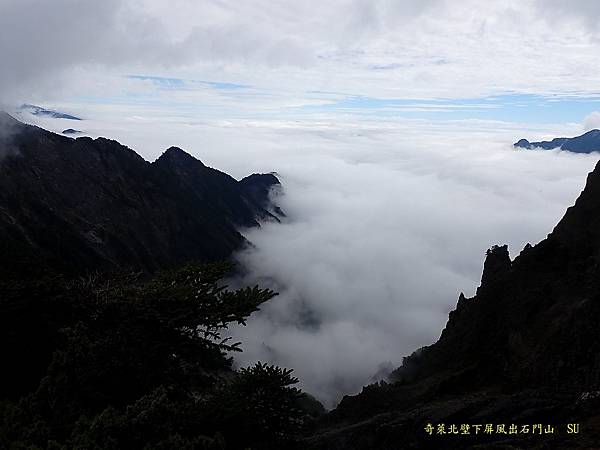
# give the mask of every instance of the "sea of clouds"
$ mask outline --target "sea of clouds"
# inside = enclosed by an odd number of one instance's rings
[[[363,385],[382,377],[415,349],[436,341],[461,291],[472,296],[480,279],[485,250],[495,244],[509,244],[513,258],[528,242],[535,243],[544,238],[582,189],[586,173],[592,169],[599,156],[576,155],[558,151],[515,151],[510,144],[513,136],[491,133],[484,137],[471,131],[421,134],[417,125],[412,132],[402,128],[332,131],[282,159],[272,154],[270,166],[279,172],[286,195],[277,199],[288,216],[283,224],[270,223],[245,233],[254,246],[237,257],[249,271],[242,284],[261,284],[277,290],[281,294],[249,320],[248,326],[233,329],[234,336],[243,342],[244,352],[235,358],[241,366],[260,360],[295,368],[303,387],[331,407],[345,394],[357,393]]]
[[[585,128],[577,124],[539,126],[477,121],[438,122],[352,118],[323,117],[297,120],[182,121],[135,117],[128,121],[88,120],[80,123],[92,136],[107,135],[129,145],[151,161],[170,145],[179,145],[206,163],[240,178],[252,172],[278,172],[285,193],[275,199],[288,216],[280,223],[265,223],[259,228],[242,231],[253,245],[235,256],[247,272],[242,279],[229,280],[232,286],[255,284],[276,289],[280,294],[249,319],[247,326],[233,327],[231,334],[242,342],[243,352],[235,355],[236,365],[247,366],[259,360],[294,368],[302,387],[332,408],[344,395],[359,392],[362,386],[383,377],[413,350],[436,341],[461,291],[472,296],[479,282],[485,251],[494,244],[509,244],[513,258],[529,242],[535,244],[547,235],[584,186],[586,176],[598,159],[598,155],[579,155],[566,152],[514,150],[511,143],[524,136],[533,139],[579,134]],[[68,122],[34,118],[39,124],[58,130]],[[590,116],[584,126],[594,122]]]

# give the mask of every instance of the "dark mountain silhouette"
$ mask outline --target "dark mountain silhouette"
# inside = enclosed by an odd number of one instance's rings
[[[280,184],[274,173],[268,174],[253,174],[244,178],[240,182],[245,192],[256,204],[265,209],[270,210],[276,215],[282,217],[286,216],[278,206],[273,204],[271,200],[272,195],[276,196],[281,193]]]
[[[37,116],[41,116],[53,118],[75,120],[79,121],[83,119],[78,117],[68,114],[53,110],[43,108],[35,105],[27,104],[23,104],[20,108],[20,110],[29,112],[31,114]]]
[[[514,260],[510,259],[507,246],[494,246],[486,254],[481,285],[472,299],[461,294],[438,341],[404,359],[404,364],[391,375],[390,382],[366,386],[359,395],[345,397],[336,409],[322,421],[319,429],[306,443],[307,448],[322,449],[476,448],[518,449],[525,448],[593,448],[600,440],[600,236],[600,162],[588,177],[585,190],[548,237],[534,247],[528,244]],[[474,434],[473,424],[506,424],[506,431],[512,423],[531,427],[529,433],[505,434]],[[470,435],[437,434],[436,428],[430,436],[424,429],[429,424],[471,424]],[[532,434],[531,424],[554,425],[554,434]],[[580,423],[581,434],[568,434],[567,423]]]
[[[0,356],[0,449],[248,449],[299,449],[297,443],[324,409],[320,403],[294,386],[299,382],[290,369],[259,363],[238,370],[233,367],[232,352],[242,350],[226,331],[230,324],[245,324],[248,317],[277,293],[257,286],[230,290],[224,285],[235,267],[225,259],[245,242],[238,228],[257,226],[261,220],[279,220],[267,210],[277,209],[269,200],[271,189],[280,185],[274,174],[253,175],[238,182],[227,174],[208,167],[178,147],[171,147],[151,164],[128,148],[108,139],[69,138],[21,123],[0,112]]]
[[[68,138],[19,122],[3,112],[0,117],[0,269],[6,273],[42,266],[69,273],[90,270],[108,270],[127,267],[151,271],[174,266],[191,260],[210,261],[226,258],[245,242],[238,228],[257,226],[260,220],[278,220],[269,212],[268,187],[280,184],[275,175],[253,176],[240,182],[222,172],[208,167],[179,148],[171,147],[153,163],[149,163],[132,150],[115,141],[103,138]],[[263,189],[258,192],[255,188],[255,177],[261,177]]]
[[[563,150],[578,153],[590,153],[600,151],[600,130],[594,129],[580,136],[569,138],[556,138],[550,141],[530,142],[525,139],[521,139],[513,145],[518,148],[531,149],[540,148],[548,150],[553,149],[560,148]]]
[[[81,134],[82,132],[82,131],[70,128],[69,128],[62,131],[62,134],[68,135],[72,135]]]

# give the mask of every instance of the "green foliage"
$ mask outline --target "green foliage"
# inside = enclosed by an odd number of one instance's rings
[[[245,319],[276,293],[255,287],[231,291],[220,283],[231,268],[229,264],[191,265],[144,280],[139,274],[95,275],[68,281],[55,277],[36,281],[5,284],[7,295],[0,302],[3,331],[11,343],[25,342],[41,349],[29,354],[22,348],[9,354],[6,367],[8,375],[0,404],[0,445],[10,442],[13,448],[56,448],[117,449],[171,448],[210,449],[233,448],[272,448],[282,442],[291,444],[308,422],[308,415],[299,405],[303,394],[291,385],[297,383],[290,370],[261,364],[234,372],[228,352],[240,350],[239,343],[231,343],[223,334],[230,323],[245,324]],[[18,383],[24,369],[36,368],[35,376]],[[16,384],[18,395],[7,395]],[[30,327],[32,317],[38,328]]]
[[[277,294],[267,289],[261,289],[257,286],[231,291],[220,285],[219,281],[231,268],[230,264],[222,263],[205,266],[202,271],[196,266],[187,266],[177,271],[169,272],[160,275],[143,289],[139,297],[165,319],[171,327],[178,329],[190,339],[195,340],[201,339],[215,344],[218,349],[230,351],[239,351],[239,343],[227,344],[228,340],[222,338],[221,331],[227,328],[228,324],[234,322],[245,325],[245,320],[249,315],[258,310],[258,306]]]
[[[262,447],[279,448],[284,444],[291,444],[303,432],[310,421],[309,415],[300,406],[305,394],[293,386],[299,380],[291,375],[292,370],[257,362],[255,366],[241,369],[232,379],[219,385],[205,401],[206,408],[214,413],[212,417],[216,427],[226,435],[234,436],[238,445],[261,443]]]

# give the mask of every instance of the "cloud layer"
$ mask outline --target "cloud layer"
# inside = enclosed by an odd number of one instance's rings
[[[0,94],[4,99],[45,101],[88,92],[121,93],[129,87],[122,75],[138,73],[242,83],[291,97],[317,91],[385,98],[477,97],[508,92],[547,94],[596,94],[599,78],[597,28],[585,25],[599,12],[593,1],[570,2],[567,9],[561,2],[519,1],[488,2],[435,0],[398,2],[390,0],[334,0],[326,2],[305,2],[254,0],[245,2],[177,0],[168,4],[157,0],[57,1],[24,0],[4,0],[0,6]]]
[[[345,394],[354,393],[389,368],[399,366],[402,357],[436,340],[461,291],[471,296],[479,283],[485,250],[493,245],[508,243],[514,257],[528,241],[534,243],[544,238],[578,194],[598,157],[574,155],[562,152],[537,152],[515,151],[508,142],[495,144],[493,132],[484,139],[448,130],[441,142],[432,137],[407,136],[395,130],[372,130],[369,136],[350,138],[330,130],[317,156],[309,150],[277,162],[287,194],[280,201],[290,218],[284,225],[270,224],[246,234],[256,246],[238,257],[251,272],[240,282],[267,284],[282,293],[233,335],[244,343],[244,353],[236,358],[242,366],[259,359],[295,368],[305,388],[331,407]]]

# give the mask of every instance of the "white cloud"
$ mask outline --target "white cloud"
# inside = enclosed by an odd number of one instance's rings
[[[40,101],[61,98],[80,91],[80,85],[99,90],[106,90],[97,73],[113,74],[144,73],[198,79],[240,82],[287,95],[319,90],[377,97],[475,97],[503,92],[558,93],[596,93],[599,79],[598,44],[592,29],[574,25],[574,19],[559,21],[552,19],[551,4],[530,1],[476,2],[472,0],[457,2],[441,0],[395,2],[390,0],[334,0],[327,2],[305,2],[253,0],[248,2],[179,0],[174,3],[134,0],[110,0],[101,2],[66,0],[47,2],[36,0],[5,0],[0,6],[0,87],[2,95],[24,100],[34,98]],[[568,7],[581,16],[589,16],[592,2],[578,2]]]
[[[589,131],[593,129],[600,129],[600,112],[598,111],[594,111],[585,117],[583,124],[583,127],[585,132]]]
[[[271,284],[282,294],[234,334],[243,342],[244,353],[237,358],[242,365],[260,359],[296,368],[304,387],[332,407],[344,394],[357,392],[372,377],[383,362],[398,366],[403,356],[436,340],[461,291],[472,296],[480,278],[485,250],[495,244],[509,243],[513,256],[527,243],[542,240],[576,197],[596,159],[556,152],[518,152],[511,149],[509,136],[502,144],[494,143],[494,132],[483,138],[448,130],[442,136],[428,130],[429,137],[418,136],[417,125],[406,139],[405,130],[371,130],[361,137],[330,129],[319,143],[319,153],[308,150],[281,159],[274,155],[268,161],[281,173],[287,194],[282,201],[290,220],[284,225],[270,224],[247,233],[256,248],[240,255],[241,261],[252,270],[243,282]],[[294,139],[286,132],[286,145],[294,145]]]

